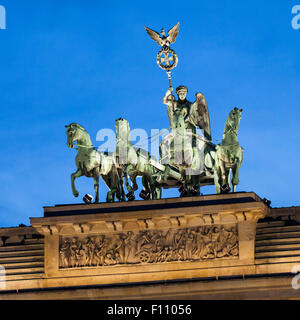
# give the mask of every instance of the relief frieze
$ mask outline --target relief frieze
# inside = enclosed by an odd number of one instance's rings
[[[236,225],[229,226],[213,225],[190,228],[162,230],[146,230],[134,232],[131,231],[119,233],[97,235],[60,237],[59,246],[59,268],[97,267],[104,266],[140,264],[150,264],[174,262],[197,261],[207,261],[215,259],[234,258],[238,258],[238,235]]]

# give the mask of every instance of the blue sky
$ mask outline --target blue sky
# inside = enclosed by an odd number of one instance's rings
[[[168,81],[165,73],[157,67],[155,58],[159,48],[147,35],[143,25],[159,30],[163,27],[167,30],[180,21],[180,32],[174,47],[179,57],[179,65],[173,73],[173,86],[184,84],[189,88],[188,98],[193,101],[195,92],[200,91],[204,93],[209,106],[213,139],[221,140],[227,115],[234,106],[243,107],[244,111],[240,126],[239,140],[244,149],[244,162],[241,169],[239,191],[255,191],[259,196],[270,198],[274,207],[300,205],[299,190],[299,125],[300,31],[291,27],[292,7],[300,1],[260,1],[256,0],[232,1],[173,1],[169,2],[153,1],[34,1],[0,0],[0,5],[5,5],[7,16],[7,30],[0,30],[0,103],[1,107],[0,128],[1,137],[0,196],[0,227],[15,226],[21,223],[29,225],[29,217],[43,216],[43,206],[80,202],[85,193],[93,193],[93,180],[83,177],[76,181],[81,196],[76,200],[71,193],[70,174],[76,170],[74,160],[77,152],[66,147],[65,125],[74,122],[80,123],[90,134],[95,147],[101,145],[96,140],[97,131],[102,128],[114,128],[114,119],[121,117],[128,119],[132,128],[143,128],[149,132],[153,128],[164,128],[168,126],[168,117],[161,99],[168,88]],[[107,191],[105,186],[100,184],[100,197],[103,202]],[[201,191],[205,194],[215,193],[213,187],[203,187]],[[164,196],[178,196],[177,190],[164,192]]]

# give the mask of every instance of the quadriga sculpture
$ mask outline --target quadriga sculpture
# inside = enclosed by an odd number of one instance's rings
[[[243,150],[238,141],[238,132],[241,115],[243,109],[238,109],[236,106],[230,113],[226,121],[224,132],[223,139],[220,145],[216,146],[216,150],[214,162],[214,170],[216,193],[228,193],[231,191],[230,184],[230,169],[232,172],[232,192],[236,192],[236,187],[239,183],[239,170],[241,166],[243,159]]]
[[[94,178],[95,202],[99,202],[99,176],[101,176],[110,191],[107,194],[107,202],[113,202],[116,196],[120,202],[125,200],[125,195],[123,187],[122,173],[121,169],[117,168],[115,164],[114,157],[97,151],[93,146],[88,132],[80,125],[76,123],[72,123],[66,126],[67,130],[67,146],[70,148],[74,148],[74,142],[77,142],[78,152],[75,160],[77,168],[77,171],[71,175],[72,192],[75,197],[78,197],[79,193],[76,189],[75,184],[75,179],[82,176],[90,177]]]

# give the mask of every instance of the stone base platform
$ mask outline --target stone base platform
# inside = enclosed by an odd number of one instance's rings
[[[254,249],[256,225],[257,220],[266,216],[270,210],[263,201],[253,193],[235,193],[237,194],[219,195],[150,201],[137,201],[122,203],[79,205],[58,205],[54,207],[44,207],[44,218],[31,218],[31,224],[39,233],[44,235],[45,249],[44,271],[45,275],[45,285],[51,287],[133,283],[220,276],[244,275],[254,264]]]
[[[298,292],[291,287],[292,275],[291,271],[296,262],[300,262],[300,208],[290,208],[272,209],[252,191],[223,195],[211,195],[196,197],[114,203],[59,205],[44,208],[44,218],[31,218],[31,227],[0,229],[0,264],[6,268],[5,288],[0,289],[0,297],[30,299],[84,298],[103,299],[195,299],[266,298],[272,292],[280,297],[297,297]]]

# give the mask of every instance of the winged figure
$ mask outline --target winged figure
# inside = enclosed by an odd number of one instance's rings
[[[203,130],[204,137],[208,140],[210,141],[211,139],[211,131],[209,114],[208,107],[206,100],[203,94],[201,93],[197,93],[196,96],[196,100],[193,104],[192,102],[189,115],[189,119],[188,121],[193,125]]]
[[[164,29],[161,29],[161,33],[159,33],[145,26],[146,31],[151,38],[158,43],[158,45],[162,46],[163,47],[168,47],[169,49],[170,44],[174,43],[178,34],[179,30],[179,21],[175,26],[168,31],[168,36],[166,36],[165,31]]]
[[[178,100],[176,100],[172,93],[174,88],[169,88],[165,95],[163,99],[163,103],[167,105],[167,109],[170,122],[171,126],[175,126],[176,128],[179,124],[180,116],[178,119],[174,119],[174,115],[176,110],[182,112],[184,116],[185,128],[190,129],[196,130],[197,127],[202,130],[204,136],[209,142],[211,139],[211,133],[209,113],[208,106],[204,96],[201,92],[196,93],[196,101],[192,103],[187,100],[186,97],[188,90],[188,88],[184,86],[180,86],[175,90],[178,96]]]

